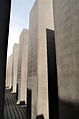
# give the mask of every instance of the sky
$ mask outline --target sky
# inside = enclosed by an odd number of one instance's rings
[[[35,1],[36,0],[12,0],[11,7],[10,22],[9,31],[9,35],[8,46],[7,57],[11,55],[13,50],[13,47],[15,43],[19,43],[19,40],[20,34],[23,29],[24,28],[29,29],[29,14],[32,7]]]

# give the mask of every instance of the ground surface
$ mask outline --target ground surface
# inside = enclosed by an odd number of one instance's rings
[[[4,119],[26,119],[26,105],[23,106],[19,105],[16,104],[17,100],[16,99],[16,94],[11,94],[11,90],[10,89],[6,89],[5,97],[5,101],[4,112]]]

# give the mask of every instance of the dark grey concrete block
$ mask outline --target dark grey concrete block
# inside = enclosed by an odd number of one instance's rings
[[[7,0],[0,0],[0,119],[3,119],[4,117],[4,110],[3,112],[4,108],[4,97],[5,85],[5,81],[6,67],[6,63],[7,49],[8,36],[9,26],[10,11],[10,9],[11,1],[9,0],[5,1]]]
[[[58,80],[58,89],[59,107],[59,119],[79,119],[79,0],[54,0],[54,12],[55,30],[56,46],[57,62]]]

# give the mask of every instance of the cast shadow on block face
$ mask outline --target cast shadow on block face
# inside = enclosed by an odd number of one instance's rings
[[[32,105],[32,90],[31,89],[27,89],[27,119],[31,119],[31,115]]]
[[[35,118],[38,119],[44,119],[44,116],[43,115],[39,115]]]
[[[57,72],[56,57],[55,42],[55,40],[54,31],[50,29],[46,29],[47,43],[47,54],[48,68],[48,86],[49,100],[49,118],[52,119],[53,118],[58,119],[58,91],[57,76]]]
[[[66,101],[59,98],[59,119],[79,119],[79,103],[71,102]]]
[[[57,56],[57,60],[58,80],[58,96],[62,99],[59,99],[59,119],[79,119],[79,0],[54,0],[54,10],[55,28],[55,32],[56,32],[55,36],[56,40]]]
[[[17,82],[16,93],[16,100],[18,100],[18,84]]]

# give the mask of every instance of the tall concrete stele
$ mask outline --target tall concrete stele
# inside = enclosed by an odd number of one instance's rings
[[[12,78],[12,57],[13,59],[12,54],[10,57],[9,55],[7,62],[6,75],[6,87],[10,88],[11,89],[12,84],[11,86]]]
[[[12,85],[12,92],[15,93],[16,93],[17,81],[17,74],[18,62],[18,56],[19,44],[14,44],[13,51],[13,72]]]
[[[7,52],[7,48],[8,38],[9,26],[10,12],[11,0],[6,0],[8,1],[4,0],[0,0],[0,119],[3,119],[4,117],[4,99],[5,95],[4,97],[5,90],[5,86],[6,72],[6,62]]]
[[[19,54],[18,58],[19,56],[18,61],[18,102],[20,103],[24,101],[26,103],[27,102],[26,98],[27,100],[26,95],[27,97],[27,65],[28,51],[28,44],[29,34],[29,30],[25,29],[24,28],[20,36],[19,47]]]
[[[79,0],[53,0],[54,2],[54,11],[55,31],[56,44],[57,58],[58,77],[58,87],[59,105],[59,119],[79,119]]]
[[[30,13],[30,23],[29,34],[28,53],[28,106],[30,106],[31,110],[29,108],[28,113],[29,115],[30,113],[31,119],[36,119],[37,115],[43,115],[45,119],[49,119],[49,114],[48,97],[48,77],[47,60],[47,52],[46,29],[54,29],[53,19],[53,15],[52,2],[51,0],[36,0],[36,1]],[[28,119],[30,118],[29,116]]]

